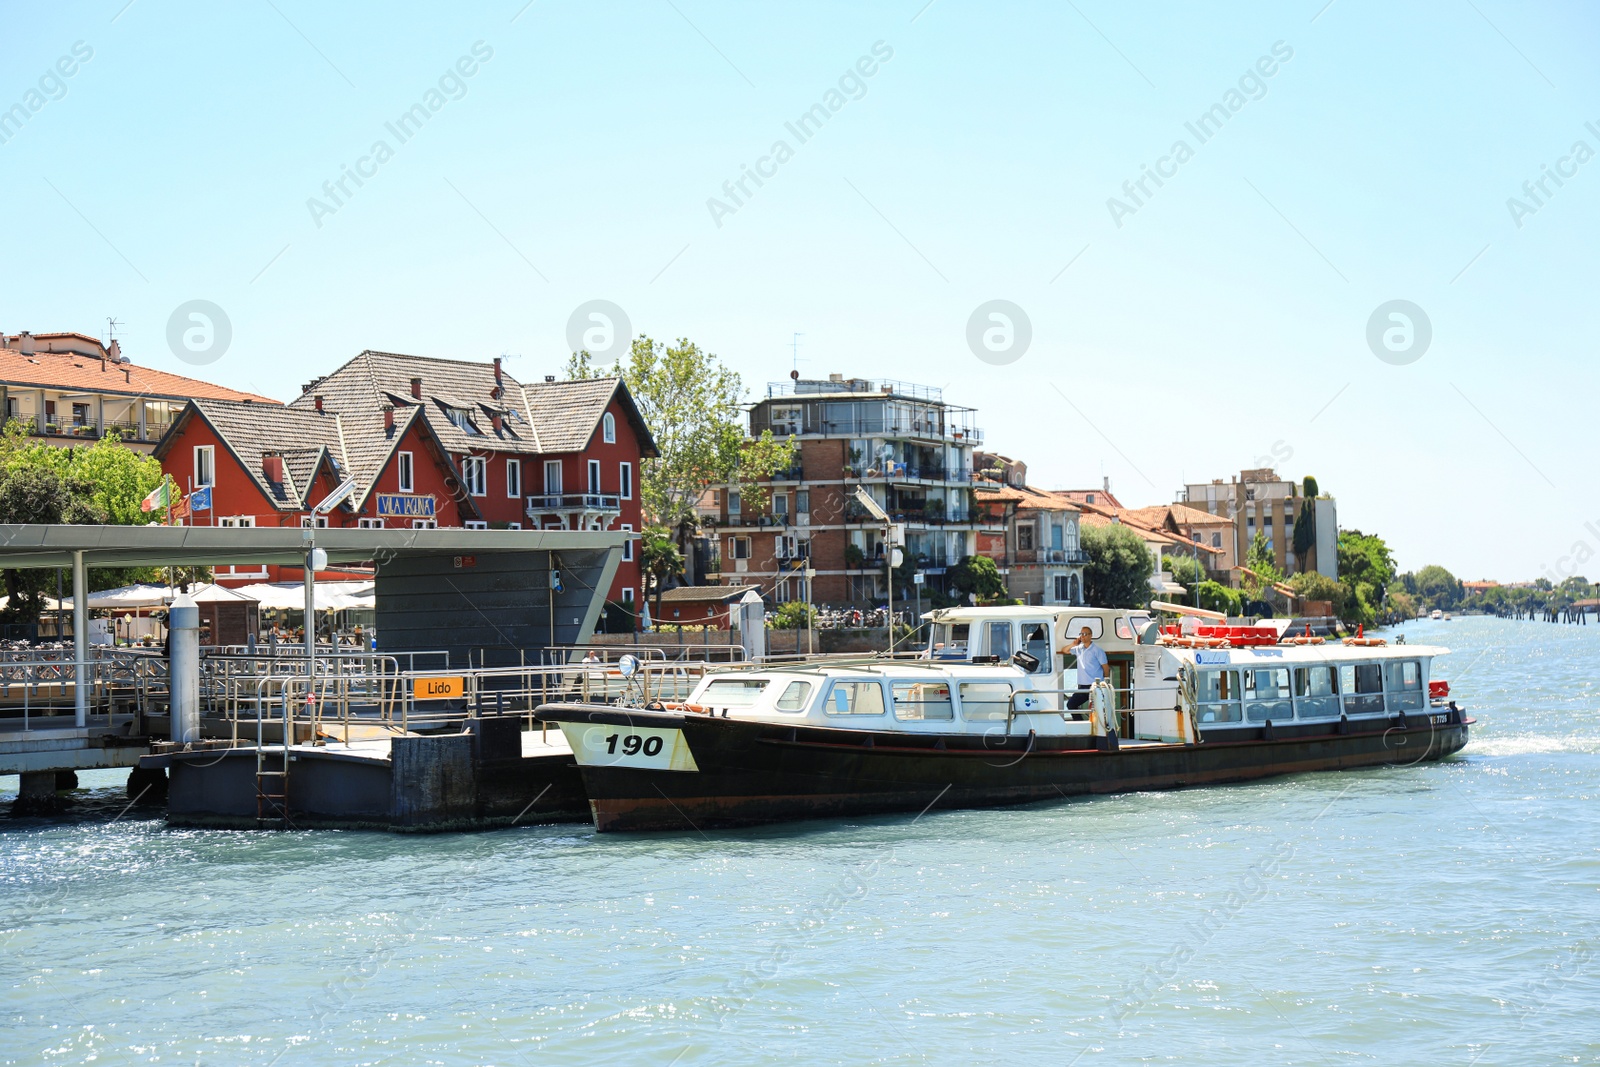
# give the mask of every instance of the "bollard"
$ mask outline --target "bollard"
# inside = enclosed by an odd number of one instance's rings
[[[172,602],[168,619],[170,652],[169,681],[172,741],[191,744],[200,740],[199,675],[199,621],[197,604],[186,594],[181,594]]]

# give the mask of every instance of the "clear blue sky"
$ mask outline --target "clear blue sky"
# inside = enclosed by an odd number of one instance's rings
[[[103,331],[112,315],[134,360],[282,397],[366,347],[477,360],[505,353],[519,378],[559,370],[571,311],[596,297],[624,307],[636,331],[693,338],[731,363],[755,391],[789,373],[791,333],[801,332],[802,373],[897,377],[946,387],[948,399],[978,407],[990,448],[1027,460],[1037,485],[1111,484],[1132,505],[1169,501],[1183,481],[1225,476],[1266,456],[1338,496],[1341,523],[1385,535],[1407,568],[1440,561],[1464,577],[1528,578],[1555,567],[1579,543],[1600,557],[1600,380],[1593,349],[1600,162],[1569,155],[1578,140],[1600,153],[1596,10],[1585,5],[1478,0],[1402,6],[1359,0],[1128,7],[1099,0],[1033,5],[930,3],[763,5],[657,0],[613,4],[329,5],[290,0],[212,4],[112,0],[93,4],[5,5],[0,108],[42,101],[0,147],[4,217],[0,329]],[[222,360],[196,372],[167,349],[168,316],[193,298],[225,308],[234,338]],[[1003,367],[977,360],[965,340],[969,315],[991,298],[1019,304],[1033,324],[1030,349]],[[1392,298],[1414,301],[1433,324],[1429,350],[1407,366],[1380,362],[1365,341],[1369,316]],[[892,51],[804,144],[787,129],[880,42]],[[794,152],[733,213],[714,218],[706,203],[783,139]],[[439,109],[404,143],[387,129],[479,43],[493,56],[446,80]],[[1203,143],[1187,129],[1280,43],[1293,56],[1246,83],[1225,123]],[[1147,165],[1177,172],[1117,220],[1106,203]],[[1517,221],[1506,205],[1546,164],[1572,173]],[[373,175],[317,219],[306,202],[358,164]],[[46,77],[80,40],[94,54],[58,82]],[[382,139],[393,158],[361,164]],[[1161,163],[1183,139],[1193,158]]]

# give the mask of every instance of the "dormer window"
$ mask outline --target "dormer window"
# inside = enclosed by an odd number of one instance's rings
[[[447,418],[459,429],[466,433],[476,435],[480,433],[471,420],[470,413],[467,409],[447,407],[445,411]]]

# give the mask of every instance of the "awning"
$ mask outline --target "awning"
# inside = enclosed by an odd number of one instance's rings
[[[370,582],[351,582],[317,581],[313,587],[314,606],[317,611],[375,607],[374,583]],[[256,600],[262,608],[299,611],[304,609],[304,583],[277,582],[254,584],[237,588],[237,592]]]
[[[176,594],[168,586],[151,584],[135,584],[91,593],[87,597],[87,606],[91,609],[131,609],[164,606]],[[67,597],[62,602],[62,607],[70,609],[73,605],[73,597]]]

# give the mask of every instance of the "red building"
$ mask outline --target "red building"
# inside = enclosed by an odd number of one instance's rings
[[[307,383],[304,394],[287,406],[194,399],[185,407],[154,452],[185,493],[210,484],[213,506],[190,517],[191,524],[229,526],[308,525],[312,509],[345,480],[355,480],[355,492],[316,523],[336,527],[405,528],[448,526],[488,529],[642,529],[639,462],[657,454],[653,440],[621,378],[606,378],[521,384],[504,371],[500,362],[474,363],[366,351],[326,377]],[[641,600],[643,587],[635,546],[630,542],[608,598],[620,602]],[[221,568],[216,576],[223,583],[277,580],[276,568]]]

